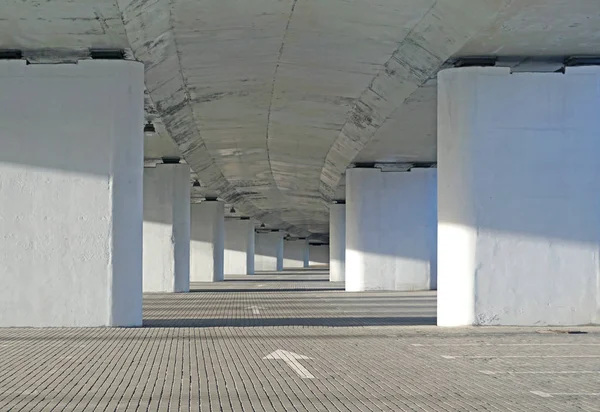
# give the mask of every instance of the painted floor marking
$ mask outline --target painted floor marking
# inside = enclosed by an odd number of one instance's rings
[[[478,372],[488,375],[496,375],[505,374],[509,375],[524,374],[600,374],[600,371],[493,371],[481,370]]]
[[[305,367],[300,364],[299,359],[312,359],[310,357],[283,350],[277,350],[262,358],[264,359],[275,360],[284,360],[287,365],[298,374],[301,378],[306,379],[313,379],[314,377]]]
[[[600,343],[590,343],[586,344],[584,343],[580,344],[574,343],[501,343],[497,344],[483,343],[445,344],[420,344],[411,344],[411,346],[420,347],[447,347],[452,346],[459,347],[463,346],[467,347],[468,346],[600,346]]]
[[[252,310],[252,313],[256,315],[256,314],[260,314],[260,309],[264,309],[263,307],[255,306],[251,306],[246,308],[248,310]]]
[[[476,359],[501,358],[600,358],[600,355],[489,355],[483,356],[479,355],[475,356],[467,355],[440,355],[442,358],[447,359],[465,358]]]
[[[549,398],[556,396],[600,396],[600,393],[548,393],[541,391],[529,391],[533,394],[540,396],[540,397]]]

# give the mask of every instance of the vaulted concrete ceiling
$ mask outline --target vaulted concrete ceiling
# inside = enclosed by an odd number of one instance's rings
[[[147,155],[152,158],[180,153],[193,169],[206,191],[217,194],[241,211],[273,226],[301,235],[327,232],[328,201],[339,196],[345,169],[354,162],[434,162],[436,157],[436,73],[449,59],[466,55],[533,56],[556,58],[568,55],[600,54],[600,7],[597,0],[133,0],[3,0],[0,5],[0,48],[25,48],[33,60],[59,60],[90,47],[117,47],[131,50],[134,57],[146,64],[147,117],[157,125],[157,135],[147,137]]]

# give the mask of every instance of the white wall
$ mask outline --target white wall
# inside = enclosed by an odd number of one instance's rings
[[[290,240],[284,240],[283,249],[283,268],[303,268],[308,266],[308,261],[306,260],[308,256],[306,250],[308,246],[306,240],[294,239]]]
[[[144,168],[144,210],[143,243],[143,292],[189,292],[190,244],[190,167],[185,164],[159,164],[155,167]]]
[[[142,323],[142,249],[143,93],[144,67],[138,62],[86,60],[75,64],[26,65],[26,61],[0,61],[0,285],[0,326],[134,326]]]
[[[346,229],[345,225],[346,213],[346,204],[332,204],[330,207],[330,250],[330,281],[339,282],[345,280],[345,241]]]
[[[255,271],[279,271],[283,270],[283,232],[266,232],[268,233],[257,232],[255,239]]]
[[[567,68],[566,73],[527,73],[511,74],[507,68],[470,68],[446,70],[439,74],[438,166],[439,170],[439,283],[438,324],[446,326],[471,325],[572,325],[600,322],[600,164],[598,160],[600,120],[600,67]]]
[[[251,220],[227,219],[225,222],[225,241],[224,264],[224,270],[225,274],[245,275],[254,273],[254,245],[255,239],[254,224]]]
[[[191,205],[191,233],[190,256],[190,282],[214,282],[223,281],[224,277],[224,203],[220,201],[204,201],[200,203]]]
[[[409,172],[382,172],[378,169],[366,169],[356,168],[347,170],[346,204],[346,290],[351,291],[378,290],[426,290],[436,287],[436,169],[413,169]]]
[[[330,257],[329,249],[329,245],[318,245],[311,244],[309,247],[309,267],[324,267],[329,265]]]

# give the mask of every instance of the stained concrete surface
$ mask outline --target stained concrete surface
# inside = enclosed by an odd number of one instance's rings
[[[300,272],[258,273],[254,277],[232,276],[219,283],[196,283],[189,294],[149,294],[144,298],[144,328],[103,329],[0,329],[0,410],[21,411],[123,410],[220,411],[526,411],[600,411],[600,328],[577,328],[586,334],[568,334],[566,329],[540,328],[467,328],[445,329],[429,325],[435,321],[435,292],[404,293],[398,292],[346,293],[341,284],[329,283],[326,271],[309,270]]]

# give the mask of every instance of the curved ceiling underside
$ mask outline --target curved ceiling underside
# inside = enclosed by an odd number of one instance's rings
[[[170,155],[178,150],[208,190],[235,205],[236,209],[268,224],[303,236],[328,232],[328,202],[339,196],[345,170],[353,162],[434,162],[436,157],[436,73],[450,58],[469,55],[529,56],[558,56],[600,53],[600,9],[597,0],[149,0],[4,0],[0,6],[0,48],[43,49],[42,57],[90,47],[127,47],[146,67],[147,117],[157,124],[158,136],[150,141],[147,151],[151,156]]]

